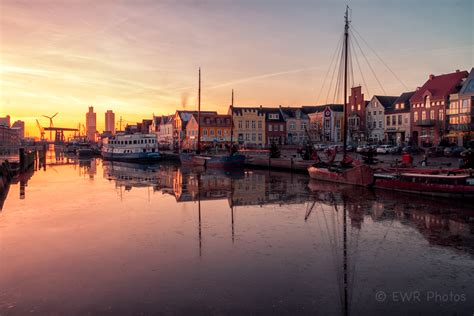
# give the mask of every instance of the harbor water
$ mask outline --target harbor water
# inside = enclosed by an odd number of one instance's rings
[[[0,212],[0,315],[141,315],[160,314],[223,315],[230,314],[393,315],[444,314],[473,315],[474,305],[474,211],[469,203],[428,199],[415,196],[311,182],[308,175],[249,169],[235,171],[187,169],[168,163],[149,165],[104,161],[97,159],[79,160],[61,156],[48,158],[47,163],[10,185]]]

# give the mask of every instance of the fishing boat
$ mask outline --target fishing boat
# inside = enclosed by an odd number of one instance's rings
[[[308,172],[311,178],[315,180],[328,181],[333,182],[367,187],[373,185],[374,179],[374,170],[367,165],[354,160],[347,155],[347,103],[348,67],[349,23],[348,11],[346,8],[345,20],[344,41],[342,49],[343,49],[344,65],[344,83],[343,122],[342,126],[343,144],[343,158],[339,166],[334,165],[332,161],[329,164],[319,161],[312,166],[308,168]],[[336,152],[334,152],[334,157],[335,159]]]
[[[444,197],[451,197],[474,198],[474,174],[465,172],[457,174],[453,173],[427,174],[422,173],[413,172],[409,173],[385,173],[375,174],[375,188],[415,194]]]
[[[160,159],[160,154],[158,150],[155,134],[145,134],[138,133],[134,134],[118,134],[112,137],[105,139],[101,151],[102,157],[107,160],[136,161],[151,161]]]

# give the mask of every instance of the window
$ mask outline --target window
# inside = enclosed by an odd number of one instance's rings
[[[432,110],[430,112],[430,119],[433,120],[435,119],[435,112],[436,111]]]
[[[390,126],[390,116],[387,116],[386,119],[386,125],[389,126]]]
[[[203,136],[207,136],[208,132],[207,134],[207,129],[203,129]]]
[[[405,124],[408,124],[408,118],[409,117],[405,116],[404,121]]]
[[[361,110],[361,106],[359,103],[357,106],[357,110],[360,111]]]
[[[255,142],[256,140],[256,135],[254,132],[252,135],[252,141]]]
[[[377,113],[377,111],[373,111],[373,115],[376,115]]]
[[[398,116],[398,125],[402,125],[402,116],[400,113]]]
[[[250,134],[246,133],[245,136],[245,140],[248,141],[250,140]]]
[[[280,131],[284,131],[284,127],[281,123],[280,126]]]
[[[258,128],[261,129],[262,127],[262,121],[258,121]]]
[[[420,119],[425,120],[426,120],[426,111],[422,111],[422,118]]]
[[[228,135],[228,130],[226,128],[224,131],[224,135]]]
[[[441,109],[440,109],[438,114],[440,122],[441,121],[445,120],[444,119],[444,111]]]
[[[217,133],[218,136],[222,136],[222,131],[223,130],[219,129],[218,128]]]
[[[395,126],[396,124],[396,116],[394,115],[390,116],[392,117],[392,125]]]
[[[295,130],[296,125],[295,122],[291,122],[289,125],[289,129],[291,130]]]
[[[242,120],[239,120],[238,123],[238,128],[242,129]]]
[[[351,111],[354,111],[354,105],[351,105]]]
[[[245,128],[248,129],[249,129],[249,125],[250,127],[249,122],[247,119],[245,122]]]
[[[253,125],[251,125],[253,130],[254,129],[256,128],[256,121],[254,120],[252,120],[251,124]]]
[[[279,119],[279,114],[269,114],[269,119]]]
[[[418,112],[414,112],[414,119],[413,117],[414,122],[417,122],[418,120]]]
[[[212,137],[214,135],[214,131],[212,128],[209,132]]]
[[[383,128],[383,124],[382,126],[383,122],[382,120],[379,120],[379,128]]]
[[[336,120],[336,128],[340,128],[341,124],[341,120]]]
[[[133,140],[133,144],[137,144],[137,140]]]
[[[379,110],[379,115],[382,115],[383,114],[381,110]]]
[[[258,141],[261,142],[262,140],[262,134],[258,134]]]
[[[430,96],[426,96],[425,99],[425,106],[426,108],[430,108]]]
[[[306,122],[301,122],[301,128],[302,130],[306,130]]]
[[[270,131],[271,133],[272,129],[272,124],[268,124],[268,131]]]

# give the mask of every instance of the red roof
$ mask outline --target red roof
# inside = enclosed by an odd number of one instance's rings
[[[419,89],[415,93],[410,99],[410,103],[416,103],[423,102],[426,95],[430,93],[430,98],[433,100],[440,99],[444,99],[449,96],[449,94],[455,93],[459,90],[462,80],[468,76],[468,71],[455,71],[457,72],[437,76],[431,75],[424,85]]]

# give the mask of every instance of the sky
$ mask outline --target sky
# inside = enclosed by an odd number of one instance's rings
[[[36,119],[45,127],[50,122],[42,116],[59,112],[54,121],[54,126],[75,127],[84,122],[88,106],[93,106],[97,115],[98,130],[104,129],[104,112],[110,109],[130,124],[153,115],[172,114],[176,109],[197,110],[198,67],[202,69],[202,109],[226,112],[230,102],[231,90],[235,89],[235,106],[297,106],[339,101],[334,99],[334,81],[330,65],[343,33],[345,5],[350,5],[351,24],[353,52],[354,84],[361,84],[367,100],[374,94],[398,95],[422,85],[430,74],[450,73],[457,69],[470,70],[474,63],[473,2],[469,0],[440,1],[436,0],[345,1],[331,0],[262,0],[154,1],[142,0],[130,1],[44,0],[28,1],[0,0],[0,117],[9,114],[13,120],[25,120],[28,135],[37,136]]]

